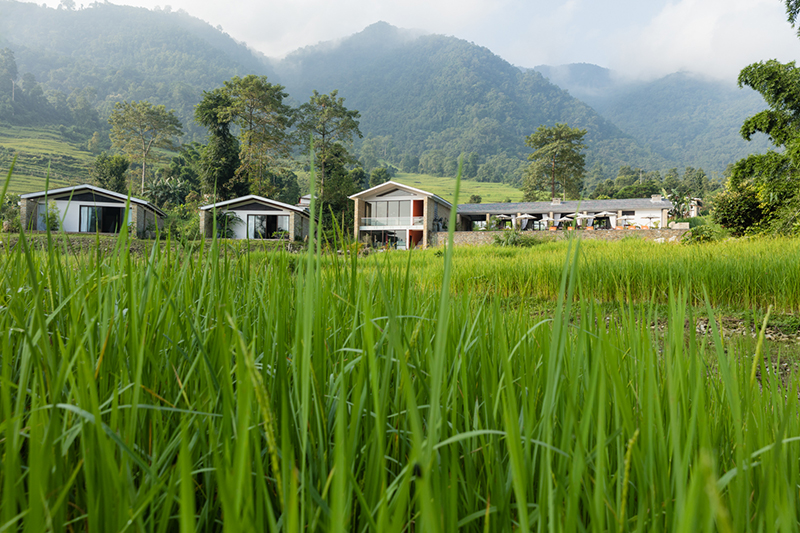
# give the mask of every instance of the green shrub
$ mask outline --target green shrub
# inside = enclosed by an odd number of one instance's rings
[[[682,242],[686,244],[695,244],[715,242],[727,237],[730,234],[724,228],[716,224],[703,224],[694,227],[682,237]]]
[[[743,235],[751,227],[757,224],[764,216],[755,187],[743,186],[738,190],[727,190],[717,195],[715,201],[712,216],[714,222],[730,230],[733,235]]]
[[[526,248],[549,242],[550,240],[533,234],[515,230],[513,231],[504,231],[494,236],[494,244],[500,246],[509,246]]]
[[[680,218],[673,221],[679,223],[689,223],[689,228],[693,229],[697,227],[702,226],[708,223],[708,220],[704,217],[689,217],[685,218]]]

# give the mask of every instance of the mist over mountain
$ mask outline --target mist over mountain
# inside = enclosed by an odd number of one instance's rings
[[[45,89],[51,101],[59,102],[58,93],[66,95],[81,93],[105,118],[118,100],[147,100],[176,110],[186,126],[192,127],[193,108],[202,96],[202,91],[214,88],[233,76],[251,73],[274,75],[265,59],[220,30],[184,12],[157,11],[105,3],[94,3],[89,8],[77,10],[53,9],[29,3],[0,0],[0,48],[8,47],[14,52],[20,75],[30,72]]]
[[[757,94],[680,73],[647,83],[626,82],[607,69],[585,64],[520,70],[484,47],[456,38],[402,29],[379,22],[352,36],[299,49],[281,60],[269,60],[219,29],[182,11],[150,10],[98,2],[79,10],[57,9],[9,0],[0,0],[0,47],[13,51],[19,76],[15,86],[0,79],[0,122],[25,126],[60,125],[67,141],[84,140],[103,128],[114,103],[124,100],[149,100],[176,110],[188,133],[182,141],[205,140],[205,131],[193,123],[193,111],[204,90],[212,90],[235,75],[267,75],[271,81],[285,85],[295,106],[307,101],[313,89],[323,93],[338,90],[349,109],[358,109],[365,140],[381,138],[384,161],[435,175],[452,174],[457,158],[462,155],[470,162],[468,176],[481,180],[517,183],[528,152],[523,139],[539,126],[560,123],[587,129],[587,169],[598,164],[610,178],[622,164],[658,171],[673,167],[696,166],[719,171],[740,157],[762,149],[759,143],[745,143],[737,134],[744,118],[764,107]]]
[[[347,99],[345,104],[360,111],[362,132],[378,136],[391,136],[396,150],[422,158],[430,151],[454,161],[460,154],[476,153],[480,159],[501,154],[522,159],[531,151],[524,145],[524,138],[542,124],[568,123],[588,130],[589,164],[598,159],[617,167],[632,158],[659,168],[667,163],[662,158],[642,146],[584,103],[548,81],[538,72],[523,72],[485,48],[453,37],[414,34],[383,23],[377,23],[336,44],[327,43],[305,48],[274,64],[279,78],[292,94],[309,94],[313,88],[325,93],[336,88]]]
[[[592,64],[571,64],[559,66],[536,66],[535,70],[594,108],[604,117],[679,168],[689,166],[701,167],[710,171],[722,171],[729,164],[752,153],[767,151],[770,145],[765,136],[756,137],[750,142],[745,141],[738,132],[746,118],[764,109],[766,105],[759,93],[747,88],[739,89],[733,79],[729,82],[711,79],[685,72],[676,73],[649,81],[627,80],[610,70]]]

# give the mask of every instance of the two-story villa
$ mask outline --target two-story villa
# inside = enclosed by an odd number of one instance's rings
[[[436,232],[446,230],[452,208],[450,203],[436,195],[413,187],[391,181],[382,184],[348,197],[355,202],[355,216],[354,231],[356,239],[374,246],[389,245],[398,249],[407,249],[413,246],[425,247],[430,244],[432,235]]]

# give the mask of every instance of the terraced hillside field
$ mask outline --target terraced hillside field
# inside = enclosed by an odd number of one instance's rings
[[[51,186],[64,186],[88,181],[88,170],[94,156],[90,152],[80,149],[63,137],[57,128],[32,128],[3,125],[0,129],[0,170],[5,175],[16,155],[15,168],[8,192],[19,193],[33,192],[44,189],[49,168]]]

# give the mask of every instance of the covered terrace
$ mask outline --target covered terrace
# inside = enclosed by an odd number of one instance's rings
[[[650,198],[565,201],[558,199],[548,202],[532,202],[477,204],[459,204],[458,211],[461,221],[460,231],[468,231],[479,228],[496,229],[511,227],[522,230],[589,229],[613,229],[666,227],[672,203],[659,195],[654,195]]]

